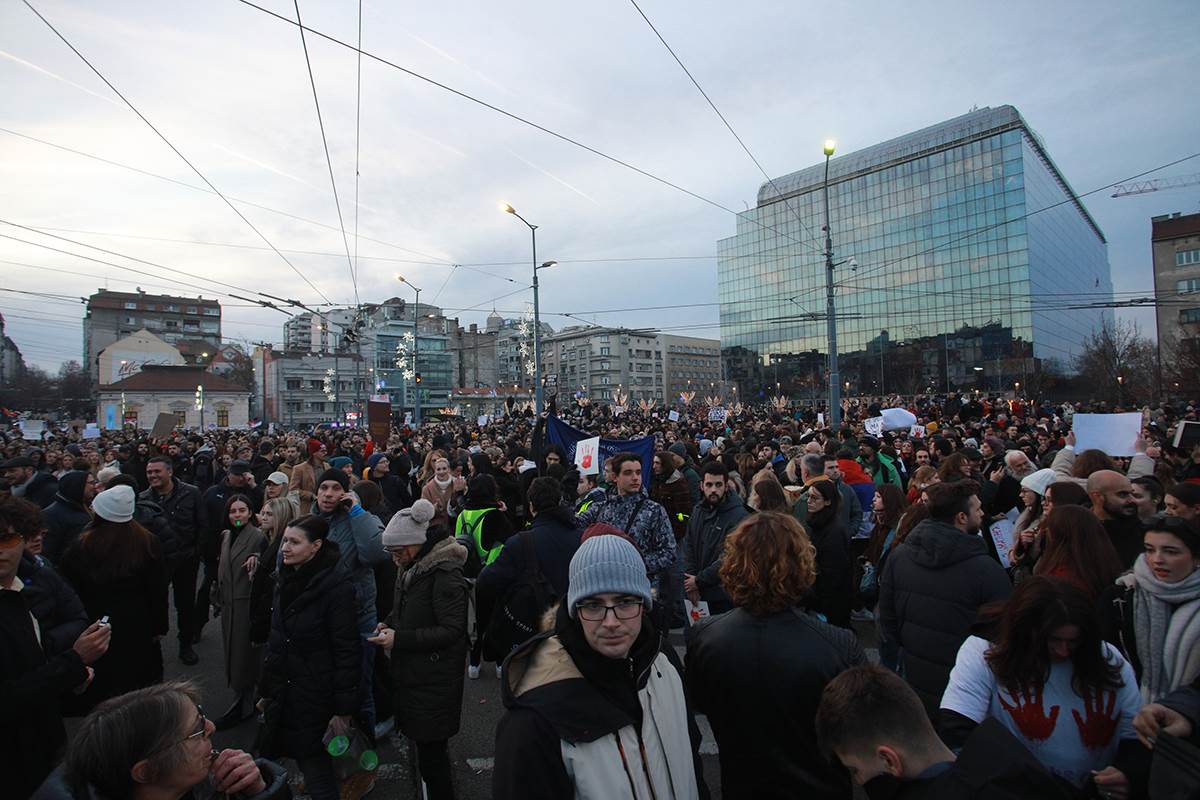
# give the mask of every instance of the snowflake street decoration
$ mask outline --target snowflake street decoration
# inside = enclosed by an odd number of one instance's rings
[[[682,403],[686,405],[690,405],[694,399],[696,395],[696,391],[687,391],[685,392],[681,392],[679,396]]]
[[[326,397],[330,402],[336,400],[335,375],[334,369],[330,368],[326,370],[323,382],[323,390]]]
[[[705,404],[709,407],[717,407],[721,406],[721,401],[719,397],[715,396],[705,396]]]
[[[787,410],[789,402],[787,397],[782,395],[771,398],[770,405],[776,410],[782,412]]]
[[[525,374],[529,376],[534,376],[536,372],[536,366],[533,356],[533,340],[534,328],[531,309],[527,307],[524,315],[517,325],[517,330],[519,337],[518,351]]]
[[[413,349],[415,338],[412,332],[406,332],[396,345],[394,363],[395,367],[402,371],[403,379],[410,382],[415,376],[415,360]]]

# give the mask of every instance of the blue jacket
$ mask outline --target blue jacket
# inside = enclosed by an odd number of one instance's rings
[[[373,631],[376,621],[376,589],[372,566],[389,559],[382,545],[383,526],[379,518],[356,505],[349,513],[339,507],[329,514],[319,513],[330,524],[328,538],[337,544],[340,552],[339,566],[349,578],[354,587],[359,619],[360,632],[367,635]]]

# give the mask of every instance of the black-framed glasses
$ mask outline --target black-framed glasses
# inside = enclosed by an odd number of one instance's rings
[[[208,734],[207,726],[208,720],[199,704],[195,704],[198,717],[197,729],[193,732],[184,738],[170,743],[150,753],[146,758],[150,758],[178,745],[184,744],[195,739],[206,738]]]
[[[591,622],[601,622],[606,619],[608,612],[612,611],[617,620],[627,620],[635,618],[641,614],[644,601],[640,598],[626,598],[619,600],[615,605],[609,605],[596,601],[585,601],[576,604],[576,609],[581,619]]]

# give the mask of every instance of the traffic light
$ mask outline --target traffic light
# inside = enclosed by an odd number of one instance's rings
[[[419,373],[415,373],[415,383],[420,384],[422,381],[422,375]]]

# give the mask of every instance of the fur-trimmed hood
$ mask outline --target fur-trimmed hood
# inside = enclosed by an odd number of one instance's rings
[[[442,538],[433,543],[429,550],[419,557],[404,573],[404,581],[409,581],[423,574],[439,569],[461,568],[467,560],[467,549],[452,538]]]

